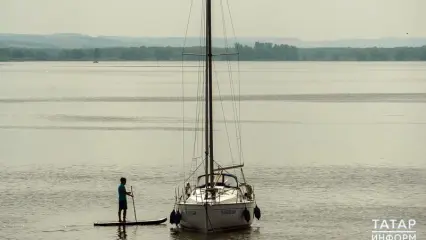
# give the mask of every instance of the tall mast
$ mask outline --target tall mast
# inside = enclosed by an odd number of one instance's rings
[[[208,48],[207,46],[208,53],[207,51],[208,69],[208,87],[209,95],[208,93],[209,111],[209,140],[210,144],[209,148],[210,166],[210,186],[213,186],[214,179],[213,170],[213,159],[214,154],[213,147],[213,114],[212,85],[212,25],[212,11],[211,0],[207,0],[207,36]]]
[[[206,55],[205,78],[205,162],[205,185],[208,189],[209,175],[209,125],[208,118],[209,120],[209,106],[208,102],[209,96],[209,64],[208,66],[209,59],[208,55],[209,49],[209,39],[208,34],[209,36],[208,23],[208,7],[206,7],[206,34],[205,51]],[[207,195],[206,193],[206,197],[207,199]]]

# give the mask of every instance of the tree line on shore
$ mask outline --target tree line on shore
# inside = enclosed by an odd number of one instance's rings
[[[256,42],[253,46],[249,46],[240,44],[236,44],[230,48],[214,48],[215,60],[221,61],[225,60],[256,61],[426,61],[426,45],[422,47],[371,48],[299,48],[288,45]],[[180,47],[142,47],[122,47],[87,49],[83,48],[79,49],[48,49],[26,48],[0,48],[0,61],[179,61],[184,60],[189,61],[204,60],[204,47],[188,47],[184,49]]]

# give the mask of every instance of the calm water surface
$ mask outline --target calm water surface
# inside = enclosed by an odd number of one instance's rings
[[[416,219],[417,239],[425,239],[426,233],[426,63],[240,63],[241,97],[240,101],[242,136],[246,177],[255,187],[258,204],[262,211],[262,218],[246,231],[208,236],[173,231],[171,225],[128,227],[124,230],[116,227],[94,228],[93,221],[116,221],[118,179],[125,175],[135,191],[135,202],[138,219],[154,219],[168,217],[173,206],[175,186],[183,181],[183,171],[188,172],[193,154],[194,132],[199,126],[194,125],[198,74],[196,67],[185,67],[184,80],[185,109],[179,98],[182,94],[181,63],[74,63],[56,62],[52,63],[1,63],[0,68],[0,197],[0,239],[180,239],[371,239],[372,218]],[[218,162],[226,162],[230,155],[226,127],[230,122],[230,90],[226,65],[217,62],[219,87],[226,114],[222,114],[220,101],[215,102],[216,116],[215,155]],[[130,200],[128,218],[134,219]],[[238,75],[233,72],[232,78],[238,81]]]

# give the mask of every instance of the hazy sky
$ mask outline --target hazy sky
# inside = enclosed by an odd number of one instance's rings
[[[231,11],[237,37],[250,36],[297,38],[308,40],[321,40],[349,38],[404,37],[426,37],[426,0],[217,0],[213,0],[215,4],[215,19],[221,20],[220,7],[220,1],[226,6],[228,1]],[[196,27],[190,29],[189,35],[198,35],[200,23],[201,0],[0,0],[0,33],[80,33],[94,35],[157,36],[184,36],[191,1],[194,1],[194,17],[190,23]]]

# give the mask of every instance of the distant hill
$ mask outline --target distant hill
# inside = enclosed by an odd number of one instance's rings
[[[87,35],[67,33],[62,34],[41,35],[29,34],[0,34],[0,48],[10,47],[29,48],[94,48],[117,47],[126,47],[145,46],[149,47],[158,46],[165,47],[163,46],[180,47],[184,44],[184,37],[136,37],[114,36],[99,36],[95,37]],[[374,47],[418,47],[426,45],[426,38],[390,38],[368,39],[350,39],[323,41],[306,41],[295,38],[257,37],[245,37],[236,39],[241,44],[252,46],[257,41],[264,42],[268,42],[276,44],[286,44],[302,48],[322,48],[345,47],[361,48]],[[186,39],[186,46],[196,46],[200,44],[200,38],[196,37],[190,37]],[[213,41],[217,47],[224,47],[225,40],[221,38],[217,38]],[[228,39],[228,44],[233,45],[233,39]]]

